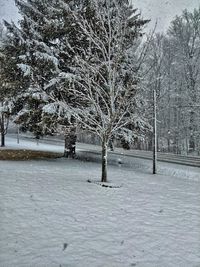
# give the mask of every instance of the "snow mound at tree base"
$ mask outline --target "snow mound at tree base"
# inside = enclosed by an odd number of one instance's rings
[[[122,184],[118,185],[117,184],[101,182],[95,181],[88,179],[87,182],[89,183],[93,183],[97,185],[99,185],[106,188],[121,188],[123,185]]]

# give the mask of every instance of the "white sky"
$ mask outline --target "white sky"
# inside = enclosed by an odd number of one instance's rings
[[[192,11],[195,7],[196,8],[200,6],[200,0],[132,0],[135,7],[142,11],[142,14],[144,18],[152,19],[152,21],[149,25],[149,28],[153,28],[157,18],[158,22],[157,30],[162,31],[162,30],[166,30],[169,25],[170,21],[174,18],[176,14],[180,15],[183,9],[187,8],[188,9]],[[17,21],[18,16],[17,13],[16,8],[14,5],[14,0],[0,0],[0,21],[2,18],[8,20],[13,19],[11,20]]]
[[[132,0],[134,6],[140,9],[144,18],[149,18],[152,20],[149,27],[153,28],[156,22],[156,20],[158,21],[157,28],[158,31],[162,31],[167,29],[170,24],[170,21],[177,15],[181,15],[182,11],[183,10],[187,8],[188,10],[193,11],[194,8],[198,8],[200,5],[200,0]]]

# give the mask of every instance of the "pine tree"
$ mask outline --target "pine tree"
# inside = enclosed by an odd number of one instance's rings
[[[19,69],[17,66],[17,59],[19,50],[15,48],[18,46],[19,41],[18,37],[17,39],[13,38],[13,33],[5,33],[5,34],[0,46],[0,87],[1,95],[0,93],[1,109],[1,143],[3,147],[5,144],[5,135],[7,131],[9,120],[12,114],[12,110],[14,105],[15,99],[19,91],[22,91],[26,84],[27,80],[23,78]]]
[[[51,90],[53,89],[58,100],[63,97],[62,93],[58,84],[58,80],[65,75],[65,71],[69,72],[68,64],[70,63],[69,44],[65,39],[71,34],[70,29],[68,25],[69,21],[68,8],[76,6],[70,1],[33,1],[29,0],[26,2],[20,0],[16,0],[16,4],[22,17],[19,28],[15,25],[6,23],[8,30],[13,33],[14,37],[20,39],[17,48],[21,53],[18,57],[18,61],[17,65],[25,77],[29,77],[29,85],[26,89],[25,94],[19,94],[18,101],[19,103],[22,99],[24,104],[21,110],[18,110],[18,114],[15,121],[21,124],[23,129],[33,132],[37,137],[46,134],[52,134],[61,130],[65,137],[65,156],[74,156],[74,150],[76,138],[76,132],[74,131],[75,121],[73,117],[68,114],[67,110],[63,110],[58,103],[52,103],[51,98]],[[74,100],[73,96],[65,93],[65,97],[69,102]],[[70,7],[66,4],[68,2],[72,3]],[[52,111],[56,112],[53,115]]]

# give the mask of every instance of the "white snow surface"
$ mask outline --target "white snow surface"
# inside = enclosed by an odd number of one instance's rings
[[[123,186],[119,188],[105,188],[93,183],[86,183],[87,178],[98,181],[100,176],[101,168],[99,163],[65,159],[56,160],[14,161],[0,161],[0,266],[13,267],[45,266],[52,267],[124,267],[128,266],[149,267],[200,267],[200,211],[199,207],[200,199],[200,179],[192,179],[187,175],[183,177],[164,175],[158,175],[154,176],[150,174],[148,167],[144,170],[139,167],[135,169],[126,167],[110,165],[108,173],[110,183]],[[38,145],[29,141],[21,141],[20,148],[32,148],[44,150],[63,151],[63,147],[43,144]],[[18,147],[15,140],[8,138],[9,148]],[[196,168],[186,168],[193,173]],[[168,164],[168,168],[179,165]],[[139,161],[144,163],[150,161],[138,160],[138,167]]]
[[[10,137],[6,137],[6,147],[0,149],[28,149],[40,151],[44,151],[61,152],[61,154],[64,150],[64,149],[63,145],[55,145],[40,143],[40,140],[39,142],[39,146],[37,140],[20,140],[20,142],[18,145],[16,138]]]

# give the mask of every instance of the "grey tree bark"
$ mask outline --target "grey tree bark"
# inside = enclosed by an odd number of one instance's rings
[[[0,124],[1,130],[0,129],[1,134],[1,147],[5,147],[5,135],[4,120],[4,113],[3,115],[2,113],[0,122],[1,126]]]
[[[76,131],[76,127],[72,126],[71,126],[69,127],[68,127],[66,132],[65,135],[65,144],[64,153],[64,157],[69,158],[75,158],[76,154],[76,142],[77,138]]]
[[[101,182],[107,182],[107,144],[106,140],[103,140],[102,143],[102,173]]]

